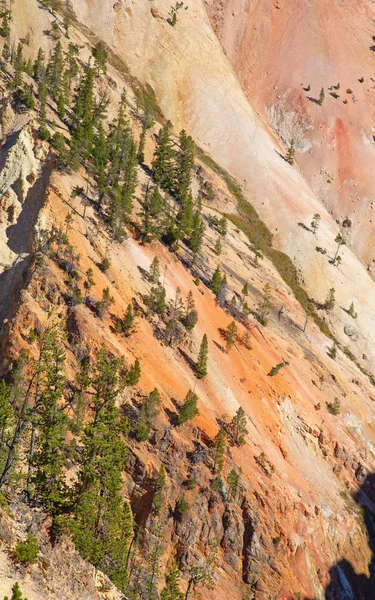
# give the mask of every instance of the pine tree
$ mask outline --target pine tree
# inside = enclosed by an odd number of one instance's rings
[[[317,213],[315,214],[314,215],[311,223],[311,227],[313,231],[314,236],[315,235],[318,229],[321,218],[321,216]]]
[[[220,270],[219,266],[218,265],[212,277],[209,285],[212,290],[216,296],[218,296],[222,287],[223,277]]]
[[[292,139],[290,143],[286,157],[286,161],[291,165],[295,164],[294,163],[295,157],[295,149],[294,140]]]
[[[255,316],[259,323],[265,326],[268,322],[268,315],[270,310],[272,306],[271,301],[270,302],[272,295],[270,286],[267,282],[263,288],[263,299],[258,305],[256,309]]]
[[[66,33],[66,37],[69,37],[69,29],[74,18],[74,13],[72,5],[71,0],[65,0],[64,13],[63,18],[65,31]]]
[[[220,237],[218,237],[215,244],[214,251],[217,256],[220,256],[222,252],[222,245]]]
[[[229,472],[228,479],[228,484],[230,488],[230,496],[234,501],[236,498],[240,478],[240,474],[235,471],[235,469],[233,469]]]
[[[222,428],[220,428],[213,441],[211,454],[214,461],[214,471],[221,473],[224,463],[224,456],[226,449],[226,437],[227,439],[226,431]]]
[[[179,412],[177,419],[177,425],[182,425],[196,416],[199,415],[199,411],[197,407],[197,403],[198,399],[197,395],[191,390],[189,390],[186,396],[183,404]]]
[[[185,327],[188,331],[192,331],[198,321],[198,314],[196,310],[195,304],[192,292],[191,293],[191,289],[188,294],[187,299],[186,311],[183,320]]]
[[[99,41],[95,47],[93,51],[93,55],[95,59],[95,62],[97,70],[97,74],[99,77],[100,73],[106,74],[107,70],[106,64],[108,59],[108,54],[103,42]]]
[[[140,379],[141,373],[141,367],[139,359],[137,358],[132,366],[128,369],[124,378],[124,382],[126,386],[132,386],[137,385]]]
[[[147,129],[144,123],[143,123],[138,146],[137,155],[137,159],[139,164],[143,164],[145,159],[144,151],[145,149],[146,137],[147,133]]]
[[[246,443],[244,436],[248,435],[247,424],[247,419],[244,411],[242,407],[239,407],[235,415],[232,420],[227,429],[229,435],[233,443],[238,446],[242,445]]]
[[[324,304],[324,308],[327,310],[331,310],[334,307],[335,303],[335,290],[334,288],[330,288],[326,299]]]
[[[11,600],[27,600],[27,598],[22,596],[22,592],[19,586],[18,582],[17,582],[13,585],[12,590],[12,595],[10,599]],[[5,595],[4,600],[9,600],[8,596],[6,596]]]
[[[13,63],[14,69],[14,76],[10,86],[15,89],[21,86],[22,82],[22,75],[24,71],[25,63],[23,55],[23,46],[21,42],[19,42],[17,48]]]
[[[194,203],[191,191],[181,198],[180,204],[180,208],[177,215],[176,224],[176,232],[174,236],[176,240],[184,237],[185,236],[189,237],[193,231],[194,223]]]
[[[198,358],[196,365],[196,375],[198,379],[203,379],[207,374],[208,347],[208,342],[206,333],[204,335],[200,347]]]
[[[71,154],[71,165],[73,169],[78,169],[80,157],[87,158],[91,156],[93,145],[93,120],[94,98],[94,73],[92,68],[88,66],[85,77],[81,81],[77,94],[74,107],[72,113]]]
[[[98,191],[98,204],[101,205],[107,186],[107,175],[106,170],[108,162],[108,151],[106,138],[103,126],[100,122],[95,139],[93,153],[93,169]]]
[[[93,271],[91,267],[86,271],[86,280],[84,281],[85,295],[86,298],[89,295],[92,288],[92,287],[96,285],[96,284],[93,278]]]
[[[1,13],[2,22],[0,30],[0,35],[5,38],[8,38],[10,34],[11,11],[6,9],[6,5],[4,5],[3,8],[2,15]]]
[[[111,296],[109,287],[108,286],[102,290],[102,299],[98,304],[98,313],[100,317],[100,318],[104,318],[108,311],[110,307],[114,302],[114,298]]]
[[[338,253],[340,249],[340,247],[346,245],[346,242],[344,238],[341,233],[340,233],[336,236],[335,241],[338,245],[336,251],[333,261],[333,264],[336,264],[338,261]],[[341,262],[342,258],[340,261]]]
[[[53,51],[46,70],[46,81],[51,95],[56,101],[61,93],[62,87],[62,78],[64,67],[64,58],[63,54],[62,45],[60,41],[58,41]]]
[[[226,343],[226,352],[228,353],[232,347],[235,343],[237,336],[238,329],[236,324],[233,320],[228,326],[225,331]]]
[[[180,589],[180,572],[176,563],[174,563],[170,572],[166,577],[166,584],[161,593],[161,600],[183,600],[183,595]]]
[[[166,290],[160,283],[155,286],[151,288],[150,293],[144,300],[150,311],[160,315],[164,314],[166,310]]]
[[[132,304],[130,303],[127,308],[123,321],[122,326],[122,330],[125,336],[126,337],[130,337],[135,331],[135,317],[133,309]]]
[[[197,257],[201,249],[203,242],[203,238],[205,229],[205,225],[201,213],[201,208],[199,205],[194,214],[193,228],[190,236],[188,244],[193,254],[192,263],[196,264]]]
[[[141,229],[142,243],[145,244],[149,243],[156,239],[159,239],[161,234],[161,225],[160,220],[162,208],[162,198],[158,186],[154,186],[151,190],[148,186],[144,186],[144,197],[141,201],[141,211],[139,214],[142,220]]]
[[[94,366],[89,368],[86,376],[82,379],[89,402],[90,417],[86,422],[81,438],[80,458],[77,482],[75,489],[74,514],[69,524],[76,546],[83,557],[88,559],[96,566],[101,569],[121,588],[126,584],[127,576],[125,566],[130,540],[133,536],[133,526],[129,507],[121,498],[122,472],[127,449],[122,438],[129,430],[127,420],[122,417],[116,405],[117,396],[125,387],[121,375],[123,360],[111,357],[105,350],[100,351]]]
[[[177,201],[182,204],[186,201],[190,191],[192,170],[194,166],[194,143],[191,137],[187,135],[183,129],[179,136],[179,148],[176,154],[175,179],[174,192]]]
[[[324,87],[323,89],[322,87],[319,95],[319,97],[318,104],[321,105],[323,104],[325,97]]]
[[[64,471],[66,464],[65,439],[68,427],[67,416],[59,406],[59,402],[63,395],[65,384],[65,376],[63,371],[65,362],[65,354],[62,346],[61,333],[56,329],[48,329],[42,338],[44,367],[39,383],[40,404],[38,410],[34,412],[32,423],[32,439],[30,451],[30,461],[28,477],[28,488],[32,482],[34,486],[34,498],[53,514],[59,513],[66,500],[67,487],[65,481]]]
[[[148,275],[150,282],[154,283],[155,284],[159,284],[160,282],[160,278],[161,274],[160,269],[160,262],[157,256],[155,256],[151,264]]]
[[[172,128],[172,123],[168,120],[165,125],[161,128],[159,132],[152,165],[153,176],[156,183],[163,189],[170,192],[173,191],[173,163],[175,154],[171,138]]]

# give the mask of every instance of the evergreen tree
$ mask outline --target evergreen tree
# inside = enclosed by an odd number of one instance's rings
[[[263,300],[259,304],[256,309],[255,315],[259,323],[265,326],[268,322],[268,315],[270,310],[272,306],[271,301],[271,287],[267,282],[263,288]]]
[[[311,223],[311,227],[313,231],[314,236],[315,234],[318,229],[321,218],[321,216],[317,213],[315,214],[314,215]]]
[[[11,600],[27,600],[27,598],[25,597],[23,597],[22,592],[19,586],[18,582],[17,582],[13,585],[12,590],[12,595],[10,599]],[[4,600],[9,600],[8,596],[6,596],[5,595]]]
[[[141,367],[139,359],[137,358],[134,363],[127,371],[124,379],[125,385],[130,386],[132,386],[137,385],[140,379],[141,373]]]
[[[199,415],[199,411],[197,407],[197,403],[198,399],[197,395],[191,390],[189,390],[186,396],[183,404],[180,410],[179,409],[179,414],[177,418],[177,425],[181,426],[182,425],[196,416]]]
[[[65,439],[68,426],[67,416],[59,406],[59,402],[63,395],[65,384],[65,376],[63,371],[65,362],[65,354],[63,350],[60,332],[56,329],[48,329],[42,338],[43,350],[43,369],[38,383],[39,405],[32,418],[32,434],[28,478],[28,488],[33,482],[35,499],[39,502],[53,514],[58,513],[65,501],[67,489],[65,481],[64,470],[66,465]]]
[[[160,283],[155,286],[151,288],[150,293],[144,300],[150,311],[160,315],[164,314],[166,309],[166,290]]]
[[[222,245],[220,237],[218,237],[215,244],[214,251],[217,256],[220,256],[222,252]]]
[[[228,353],[232,347],[235,343],[237,336],[238,329],[236,324],[233,320],[228,326],[225,331],[226,343],[226,352]]]
[[[219,267],[218,265],[211,279],[210,284],[209,284],[211,289],[217,297],[219,294],[222,286],[223,278]]]
[[[148,600],[158,600],[159,597],[157,587],[157,581],[160,574],[160,560],[162,553],[162,538],[163,532],[162,525],[158,524],[156,528],[156,535],[149,553],[147,563],[147,572],[145,590],[146,594],[145,598]]]
[[[135,331],[135,317],[132,305],[133,304],[129,303],[123,321],[122,326],[122,330],[125,336],[126,337],[130,337]]]
[[[335,290],[334,288],[330,288],[326,299],[324,304],[324,308],[328,310],[330,310],[334,307],[335,303]]]
[[[212,448],[212,455],[214,462],[214,469],[221,473],[224,465],[224,457],[226,449],[226,437],[227,439],[226,431],[222,428],[220,428],[213,441]]]
[[[2,22],[0,30],[0,35],[5,38],[8,38],[10,34],[11,11],[6,9],[6,5],[3,5],[3,10],[1,15],[0,15],[2,19]]]
[[[133,201],[138,179],[137,172],[136,146],[133,139],[131,139],[130,144],[129,151],[126,158],[124,170],[124,182],[121,195],[121,202],[122,218],[127,219],[133,210]]]
[[[187,303],[185,315],[183,321],[185,327],[188,331],[192,331],[198,321],[198,314],[196,310],[192,292],[190,290],[187,297]]]
[[[90,415],[82,435],[79,470],[75,493],[74,514],[70,524],[76,546],[82,556],[104,571],[121,589],[127,581],[126,564],[126,557],[133,532],[131,513],[127,504],[123,502],[120,493],[122,485],[122,472],[127,450],[122,436],[128,432],[128,421],[120,416],[119,410],[116,406],[116,398],[124,388],[125,384],[121,376],[124,361],[112,357],[102,349],[99,354],[95,363],[81,380],[85,385],[85,393],[88,394]]]
[[[51,95],[56,101],[61,93],[62,85],[62,78],[64,67],[64,58],[63,54],[62,45],[60,41],[58,41],[53,51],[46,70],[46,81]]]
[[[192,264],[195,264],[203,243],[203,239],[205,228],[204,222],[201,215],[201,208],[199,205],[194,214],[193,227],[189,240],[188,244],[193,254]]]
[[[172,123],[168,120],[165,125],[160,129],[154,154],[152,166],[154,181],[163,189],[167,191],[173,191],[173,163],[175,154],[171,138],[172,128]]]
[[[181,202],[180,208],[177,215],[176,224],[176,228],[175,239],[180,239],[185,236],[189,237],[191,235],[194,225],[194,203],[191,191],[185,195],[187,196],[182,197]]]
[[[161,277],[160,268],[160,262],[157,256],[155,256],[151,264],[148,275],[150,282],[154,283],[155,284],[159,284],[160,282],[160,275]]]
[[[72,113],[73,117],[72,122],[71,145],[71,165],[73,169],[78,169],[80,157],[87,158],[91,156],[93,145],[93,120],[94,98],[94,73],[92,68],[88,66],[85,77],[81,81],[77,94],[74,107]]]
[[[292,139],[290,143],[286,157],[286,161],[291,165],[295,164],[294,163],[295,157],[295,149],[294,140]]]
[[[146,140],[147,130],[147,129],[144,123],[143,123],[138,145],[137,156],[138,163],[143,164],[145,159],[144,153]]]
[[[24,71],[25,63],[23,55],[23,46],[21,42],[19,42],[17,48],[13,63],[14,69],[14,75],[13,79],[11,83],[11,87],[15,89],[22,85],[22,75]]]
[[[166,584],[161,593],[161,600],[183,600],[183,595],[180,589],[180,572],[176,563],[174,563],[170,572],[166,577]]]
[[[227,429],[229,435],[233,443],[238,446],[242,445],[246,443],[244,436],[248,435],[247,424],[247,419],[244,411],[242,407],[239,407],[235,415],[232,420]]]
[[[105,133],[101,122],[98,127],[98,131],[95,140],[93,152],[93,169],[98,191],[98,204],[101,205],[107,186],[107,175],[106,170],[108,162],[108,151]]]
[[[198,358],[196,365],[196,375],[198,379],[203,379],[207,374],[208,347],[208,342],[206,333],[204,335],[200,347]]]
[[[235,500],[237,494],[240,477],[240,474],[235,471],[235,469],[233,469],[229,472],[228,479],[228,484],[230,488],[230,495],[233,500]]]
[[[340,249],[341,246],[346,245],[346,242],[344,238],[340,232],[337,236],[336,235],[335,241],[338,245],[336,251],[333,261],[333,264],[337,264],[335,263],[338,262],[338,253]]]
[[[101,72],[106,75],[107,69],[106,65],[108,58],[108,54],[104,45],[100,40],[95,47],[93,51],[93,55],[95,59],[95,62],[97,70],[97,75],[99,76]]]
[[[161,234],[161,225],[160,220],[162,208],[162,198],[158,186],[154,186],[152,190],[145,186],[144,189],[144,197],[141,201],[141,210],[140,215],[142,220],[141,227],[142,243],[145,244],[149,243],[156,239],[159,239]]]
[[[183,129],[179,136],[179,148],[176,154],[175,176],[174,193],[177,200],[182,204],[186,201],[190,191],[192,170],[194,166],[194,143],[191,137],[187,135]]]
[[[319,96],[318,104],[322,105],[324,101],[325,97],[325,95],[324,88],[321,88],[321,90]]]
[[[65,31],[66,33],[66,37],[69,37],[69,29],[74,18],[74,13],[72,5],[71,0],[65,0],[64,13],[63,18]]]

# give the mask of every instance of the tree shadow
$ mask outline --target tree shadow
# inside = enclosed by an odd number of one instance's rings
[[[330,577],[330,581],[325,591],[325,600],[375,600],[375,473],[370,473],[364,480],[359,491],[354,495],[354,500],[362,509],[365,526],[367,530],[369,547],[371,551],[371,560],[368,566],[369,575],[356,572],[352,564],[346,558],[332,566],[329,572]]]
[[[309,96],[307,96],[307,98],[309,101],[318,105],[321,105],[321,101],[320,103],[319,99]]]
[[[312,229],[305,225],[304,223],[300,222],[299,221],[298,226],[299,226],[309,232],[312,232]]]

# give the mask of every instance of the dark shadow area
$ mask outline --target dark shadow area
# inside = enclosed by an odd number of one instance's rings
[[[357,573],[352,565],[348,560],[344,559],[332,567],[329,572],[330,576],[330,582],[325,591],[325,600],[375,600],[375,474],[372,473],[365,478],[361,487],[358,492],[354,497],[354,501],[362,508],[364,521],[367,530],[369,547],[371,551],[371,560],[368,566],[369,574]],[[305,598],[304,600],[313,600]]]
[[[307,99],[313,103],[318,104],[316,105],[321,105],[321,101],[320,103],[319,99],[309,96],[307,96]]]
[[[43,167],[41,175],[35,183],[29,190],[22,206],[22,210],[18,218],[17,223],[8,227],[6,231],[9,248],[17,254],[27,253],[32,251],[32,244],[34,233],[34,228],[38,219],[39,213],[45,202],[45,193],[50,175],[50,167],[47,165]]]
[[[305,225],[304,223],[300,222],[299,221],[298,226],[299,226],[309,232],[313,233],[312,229]]]

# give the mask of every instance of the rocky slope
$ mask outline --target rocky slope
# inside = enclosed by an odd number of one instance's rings
[[[38,140],[32,110],[26,124],[10,113],[6,141],[1,149],[1,251],[0,299],[2,358],[13,359],[27,343],[31,329],[49,323],[51,312],[67,326],[69,375],[72,379],[77,368],[77,347],[95,349],[104,346],[130,363],[138,356],[143,367],[139,387],[120,400],[132,410],[137,410],[137,398],[158,386],[164,402],[149,443],[130,440],[123,493],[129,500],[138,523],[144,525],[151,541],[156,519],[150,510],[150,490],[162,461],[166,468],[168,517],[164,525],[165,545],[162,560],[163,570],[177,557],[183,569],[207,555],[215,540],[219,543],[215,588],[200,590],[204,599],[243,598],[250,584],[256,598],[325,597],[334,565],[346,558],[358,573],[366,573],[371,557],[363,515],[353,499],[375,464],[374,389],[368,376],[340,349],[336,362],[327,355],[332,343],[310,318],[305,332],[305,310],[267,256],[254,268],[254,254],[243,217],[230,223],[219,258],[211,251],[218,234],[208,225],[198,274],[205,283],[218,263],[228,278],[228,301],[235,293],[239,299],[245,281],[249,281],[249,306],[254,307],[260,300],[265,281],[273,290],[270,324],[263,329],[250,317],[251,350],[239,343],[227,355],[220,332],[232,318],[218,305],[207,285],[195,286],[193,274],[183,265],[189,253],[183,244],[176,255],[157,242],[144,248],[132,235],[122,243],[115,243],[92,205],[85,211],[80,200],[71,196],[72,187],[85,184],[85,171],[62,175],[53,169],[47,144]],[[322,303],[330,287],[336,288],[336,307],[324,316],[327,325],[368,371],[372,371],[374,356],[374,283],[356,254],[363,256],[355,241],[343,251],[344,261],[340,268],[331,265],[326,254],[316,253],[316,245],[334,253],[337,224],[297,167],[290,167],[279,154],[283,150],[268,126],[257,99],[251,107],[211,26],[204,4],[196,0],[182,13],[174,29],[165,21],[169,1],[101,2],[81,0],[74,3],[77,20],[70,37],[81,45],[81,58],[86,61],[96,35],[105,40],[136,77],[152,85],[164,114],[173,121],[176,133],[184,126],[207,153],[241,182],[245,198],[251,201],[274,234],[274,245],[292,258],[309,295]],[[200,319],[193,333],[178,348],[171,348],[154,335],[157,323],[140,317],[135,334],[127,341],[112,326],[133,299],[141,308],[149,286],[143,274],[158,255],[165,275],[168,298],[173,298],[179,286],[184,298],[192,291]],[[68,238],[80,256],[80,273],[92,267],[96,284],[93,294],[96,298],[107,285],[115,302],[105,319],[98,319],[85,303],[73,308],[66,303],[67,275],[52,256],[39,254],[44,231],[63,224],[68,212],[74,215]],[[234,501],[228,502],[228,491],[211,489],[212,463],[208,450],[223,418],[231,418],[240,405],[247,412],[249,433],[244,447],[230,449],[226,458],[225,479],[231,468],[241,469],[240,488]],[[53,41],[42,32],[49,29],[54,18],[33,1],[14,0],[15,35],[25,38],[33,22],[30,54],[42,44],[48,51]],[[201,180],[211,182],[217,199],[204,201],[204,219],[221,212],[239,216],[238,198],[233,195],[220,171],[206,160],[196,160],[195,189]],[[4,569],[23,583],[29,597],[55,597],[58,591],[53,575],[38,583],[38,573],[24,573],[11,563],[16,537],[1,532]],[[112,112],[125,84],[132,112],[134,96],[122,63],[113,59],[101,84],[110,91]],[[182,428],[173,427],[172,415],[190,387],[199,395],[199,417]],[[209,375],[197,383],[190,365],[195,358],[204,332],[209,338]],[[243,28],[246,9],[239,5],[218,19],[216,5],[209,13],[234,64],[225,33],[227,14],[241,15]],[[316,211],[323,217],[316,239],[307,228]],[[190,509],[177,519],[175,508],[185,491]],[[325,405],[338,396],[342,411],[334,417]],[[72,586],[63,597],[85,597],[82,588]],[[353,300],[359,315],[355,322],[344,310]],[[105,255],[111,260],[111,268],[104,274],[97,266]],[[87,597],[96,597],[92,581],[92,575],[87,575]],[[154,135],[149,136],[146,154],[149,163],[153,151]],[[268,373],[283,360],[288,363],[273,378]],[[186,481],[192,475],[198,480],[195,489],[187,490]],[[259,22],[269,13],[259,4]],[[9,579],[0,590],[9,592]],[[350,573],[342,567],[342,581]],[[140,170],[140,185],[147,176]]]

